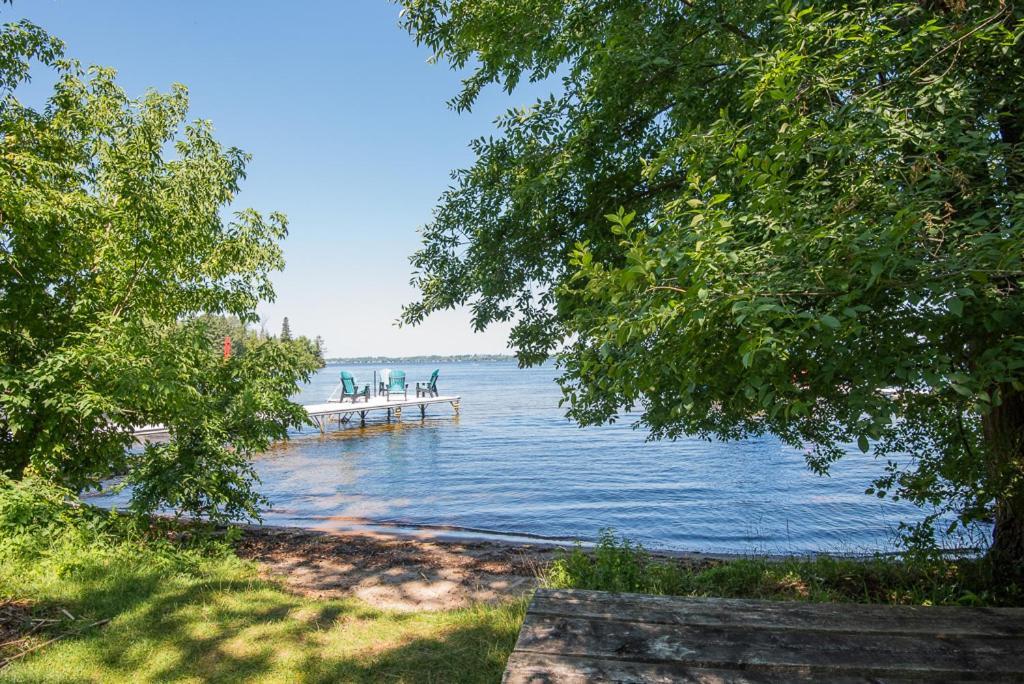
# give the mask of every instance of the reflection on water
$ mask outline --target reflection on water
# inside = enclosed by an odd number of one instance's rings
[[[272,448],[255,463],[271,505],[264,518],[265,523],[332,529],[364,525],[445,526],[557,538],[594,538],[602,527],[610,527],[651,548],[721,552],[865,551],[891,548],[890,535],[900,519],[914,519],[920,514],[910,504],[881,501],[862,492],[884,466],[853,447],[825,479],[808,472],[802,453],[767,437],[730,443],[686,439],[651,444],[627,422],[582,430],[567,420],[558,405],[560,394],[552,367],[521,370],[514,363],[442,364],[439,385],[443,394],[462,395],[461,417],[453,417],[447,405],[430,406],[425,420],[409,410],[401,422],[385,423],[383,413],[370,413],[366,427],[351,423],[323,436],[311,428]],[[330,367],[320,372],[298,397],[304,403],[322,402],[334,387],[340,368]],[[410,384],[427,379],[434,366],[406,366]],[[360,382],[370,382],[373,367],[350,367]]]

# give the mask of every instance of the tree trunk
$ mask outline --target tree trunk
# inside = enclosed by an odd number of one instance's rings
[[[1015,581],[1024,587],[1024,394],[1015,390],[1007,383],[1000,387],[1002,403],[982,420],[989,462],[989,476],[997,487],[994,536],[990,554],[998,579],[1007,582]],[[1001,139],[1005,146],[1004,156],[1007,189],[1019,193],[1024,189],[1024,107],[1019,96],[1010,89],[1005,109],[998,116]],[[1020,277],[1007,277],[1003,286],[1007,297],[1022,297]],[[1011,5],[1003,23],[1008,27],[1015,27],[1022,17],[1022,10]],[[1014,47],[1014,57],[1024,56],[1024,44],[1018,40]],[[1001,82],[1008,82],[998,70],[993,74]],[[1012,60],[1006,58],[1001,65],[1012,65]]]
[[[996,493],[995,522],[992,547],[989,552],[997,580],[1003,582],[1024,581],[1024,395],[1005,384],[1001,388],[1002,402],[982,418],[986,445],[989,485]]]

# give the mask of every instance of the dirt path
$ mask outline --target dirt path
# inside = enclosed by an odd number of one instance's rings
[[[537,572],[557,554],[553,547],[469,541],[457,542],[356,533],[328,533],[290,528],[252,527],[246,529],[238,547],[239,555],[259,562],[267,576],[282,581],[293,590],[306,595],[320,597],[356,596],[379,608],[404,611],[439,610],[463,607],[475,602],[490,602],[521,595],[537,585]]]

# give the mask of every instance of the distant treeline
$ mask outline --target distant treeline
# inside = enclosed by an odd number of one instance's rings
[[[397,364],[458,363],[504,361],[514,360],[515,356],[498,354],[466,354],[462,355],[428,355],[397,357],[375,356],[325,358],[326,364]]]

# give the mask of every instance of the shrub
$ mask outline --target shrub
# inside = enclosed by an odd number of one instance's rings
[[[0,474],[0,581],[20,574],[19,582],[34,577],[68,577],[102,573],[114,566],[137,569],[149,573],[195,573],[203,557],[222,557],[231,552],[226,542],[212,538],[204,527],[194,527],[186,534],[181,534],[167,521],[106,511],[84,504],[71,491],[30,475],[17,482]]]
[[[566,552],[552,563],[545,578],[547,584],[555,588],[581,588],[620,592],[630,592],[656,594],[682,594],[689,589],[687,573],[678,565],[669,561],[655,561],[640,544],[634,544],[624,537],[618,539],[611,529],[602,530],[593,552],[586,552],[578,542],[571,552]]]
[[[92,528],[93,532],[99,531],[95,521],[90,520],[81,507],[70,505],[73,494],[57,485],[29,476],[18,482],[0,474],[0,554],[30,555],[39,553],[55,539],[82,528]]]
[[[791,600],[930,605],[1024,605],[1024,589],[1014,584],[1001,584],[993,578],[991,565],[984,559],[967,558],[947,559],[900,558],[878,556],[863,559],[824,556],[786,559],[748,558],[724,561],[695,561],[651,556],[642,546],[605,529],[591,552],[579,545],[553,562],[542,579],[551,588],[572,588],[668,595]]]

